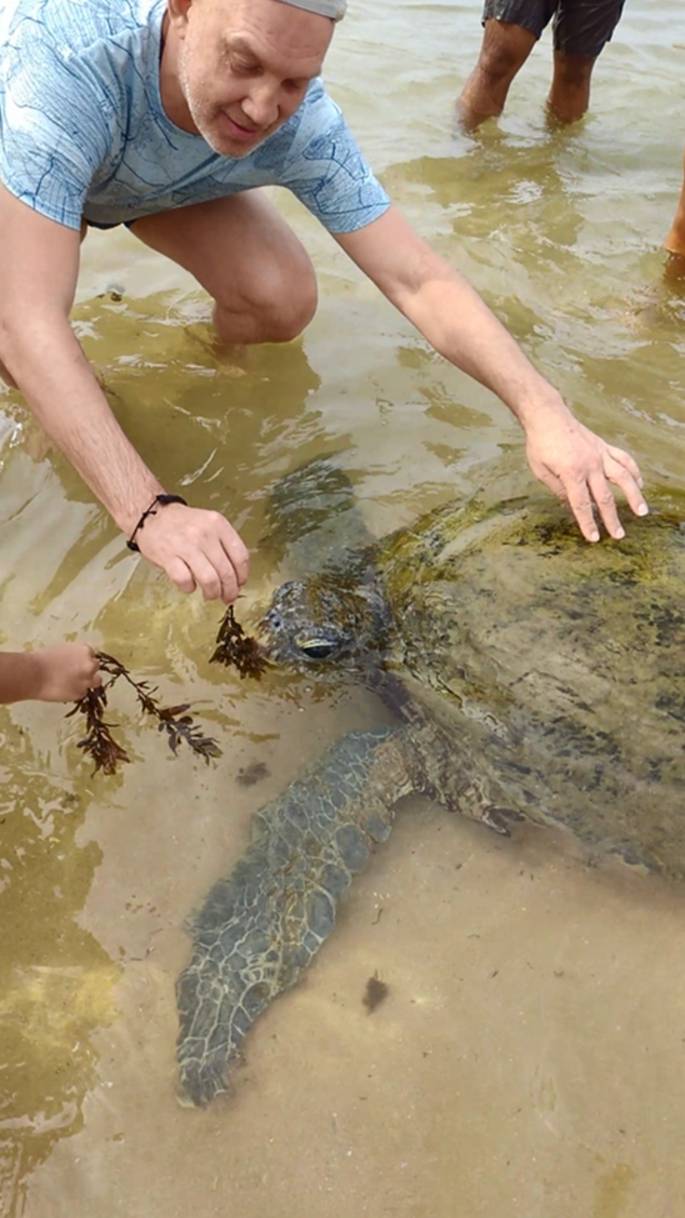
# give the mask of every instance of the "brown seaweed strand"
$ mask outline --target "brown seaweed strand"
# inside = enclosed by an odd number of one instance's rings
[[[267,666],[268,662],[255,639],[246,635],[242,627],[235,619],[233,606],[229,605],[222,620],[216,638],[216,647],[209,661],[221,663],[228,667],[235,667],[242,678],[249,676],[259,679]]]
[[[223,753],[216,740],[204,734],[188,712],[190,704],[182,704],[170,707],[162,707],[154,696],[158,687],[152,686],[147,680],[136,681],[122,663],[107,653],[97,653],[101,669],[112,674],[112,682],[121,676],[133,688],[143,712],[159,719],[158,727],[160,731],[166,731],[168,743],[172,752],[176,755],[179,744],[183,741],[208,764],[211,757],[220,757]]]
[[[192,750],[204,759],[207,765],[211,757],[218,757],[222,755],[222,751],[216,740],[208,736],[203,735],[199,726],[195,724],[191,716],[185,713],[189,708],[189,704],[182,704],[178,706],[167,708],[161,708],[156,712],[159,718],[158,731],[166,731],[170,749],[175,755],[181,741],[185,741]]]
[[[72,710],[67,713],[66,717],[70,717],[79,711],[86,716],[86,736],[79,741],[76,746],[92,757],[95,763],[94,774],[101,770],[107,775],[115,774],[118,763],[130,763],[130,758],[125,750],[113,737],[110,730],[113,725],[106,722],[104,718],[104,710],[107,704],[107,690],[112,681],[89,691],[76,702]]]

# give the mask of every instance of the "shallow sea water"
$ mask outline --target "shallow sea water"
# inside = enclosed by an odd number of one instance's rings
[[[165,698],[191,697],[225,747],[212,768],[169,755],[122,695],[111,709],[137,759],[117,778],[93,778],[74,746],[79,730],[56,707],[24,705],[0,711],[0,922],[0,1213],[6,1218],[219,1218],[394,1216],[398,1218],[670,1218],[685,1211],[683,890],[611,863],[593,864],[563,835],[527,828],[506,841],[418,799],[405,801],[396,828],[343,903],[337,930],[301,985],[278,1001],[252,1031],[234,1093],[200,1112],[179,1107],[175,1095],[175,977],[189,955],[182,920],[243,851],[252,814],[344,729],[377,722],[382,713],[369,695],[316,698],[300,683],[244,684],[207,663],[220,611],[179,595],[127,553],[109,520],[10,393],[0,393],[0,642],[13,646],[85,636],[157,684]],[[639,456],[647,486],[683,487],[684,289],[664,278],[661,245],[678,195],[683,137],[685,30],[676,0],[633,0],[597,69],[591,115],[570,132],[548,131],[543,109],[552,49],[546,36],[512,88],[507,115],[472,139],[451,130],[452,99],[475,59],[480,37],[478,4],[353,4],[330,59],[328,82],[386,184],[423,233],[468,274],[585,422]],[[216,356],[206,300],[186,276],[121,232],[88,236],[74,321],[124,427],[166,484],[229,515],[254,551],[254,572],[240,616],[249,616],[288,571],[288,557],[264,536],[267,492],[282,475],[313,456],[330,455],[354,482],[368,527],[378,536],[452,496],[528,485],[518,429],[494,398],[437,358],[291,199],[283,209],[315,257],[322,292],[318,315],[300,344]],[[390,987],[387,999],[370,1015],[361,999],[375,972]],[[254,762],[266,770],[253,786],[238,780]]]

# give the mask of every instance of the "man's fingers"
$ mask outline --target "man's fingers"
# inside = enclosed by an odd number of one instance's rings
[[[179,590],[189,593],[195,591],[196,583],[192,573],[186,562],[179,558],[175,558],[170,561],[166,567],[166,572],[169,578]]]
[[[236,599],[249,574],[249,554],[239,535],[228,521],[218,512],[172,504],[164,511],[157,513],[140,533],[139,546],[145,557],[163,569],[179,590],[189,593],[199,586],[206,600],[221,599],[229,605]]]
[[[543,482],[554,495],[563,500],[566,501],[568,497],[562,481],[550,470],[546,467],[543,467],[539,470],[534,471],[539,480]]]
[[[99,670],[100,663],[94,649],[87,643],[88,661],[88,671],[89,689],[99,688],[102,684],[102,677]]]
[[[215,572],[219,582],[219,591],[214,595],[221,598],[224,603],[231,604],[238,597],[240,590],[240,585],[235,567],[231,559],[221,544],[217,541],[206,547],[205,556]],[[214,599],[207,594],[203,586],[203,592],[206,599]]]
[[[185,560],[191,569],[195,584],[202,592],[205,600],[223,599],[227,604],[233,602],[238,596],[239,588],[233,569],[220,547],[216,546],[210,556],[201,552],[196,552]]]
[[[215,544],[208,555],[198,551],[185,559],[175,558],[166,567],[167,575],[179,590],[190,593],[199,588],[206,600],[222,599],[226,604],[233,603],[239,594],[240,588],[234,568],[221,547]]]
[[[249,573],[249,551],[236,531],[225,518],[221,518],[218,534],[222,546],[231,564],[240,589],[246,583]]]
[[[583,426],[574,422],[555,425],[553,418],[551,424],[527,429],[527,454],[532,470],[555,494],[568,502],[584,537],[593,543],[599,540],[599,522],[603,523],[611,537],[619,541],[626,535],[619,519],[610,482],[620,488],[633,512],[640,516],[647,515],[648,509],[641,492],[642,479],[638,465],[628,452],[607,443]]]
[[[601,518],[610,536],[619,541],[626,535],[619,519],[613,494],[603,471],[595,471],[590,475],[588,480],[591,493]]]
[[[554,493],[567,500],[586,540],[594,542],[600,539],[595,516],[596,511],[610,536],[616,540],[624,539],[625,532],[619,518],[615,501],[609,482],[614,483],[622,490],[631,509],[638,515],[646,515],[648,509],[632,471],[636,470],[639,475],[635,462],[620,450],[616,450],[628,459],[625,463],[609,455],[605,456],[603,469],[598,469],[589,474],[587,480],[571,475],[561,480],[549,471],[545,471],[544,481]]]
[[[205,600],[211,600],[220,598],[222,591],[221,580],[213,565],[209,561],[202,552],[195,552],[188,560],[196,586],[200,589]]]
[[[639,487],[642,487],[643,481],[639,468],[636,462],[629,453],[613,445],[607,445],[606,449],[610,457],[626,469],[637,483]]]
[[[630,507],[635,514],[642,516],[648,514],[648,508],[640,489],[642,482],[635,462],[620,450],[609,448],[609,455],[605,459],[604,466],[606,477],[620,487]],[[613,456],[616,452],[629,460],[620,460],[618,456]]]
[[[546,467],[536,471],[538,478],[547,486],[549,490],[570,507],[585,539],[593,542],[599,539],[593,506],[584,482],[575,477],[573,481],[570,475],[563,480]]]
[[[591,499],[586,481],[575,477],[569,477],[564,484],[564,492],[576,520],[585,539],[591,542],[596,542],[600,539],[596,523]]]

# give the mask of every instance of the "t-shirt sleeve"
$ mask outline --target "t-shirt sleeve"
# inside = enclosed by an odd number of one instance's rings
[[[34,47],[28,38],[3,47],[0,74],[0,181],[16,197],[44,216],[70,228],[79,229],[87,191],[107,150],[107,122],[102,97],[86,68],[72,57],[38,40]]]
[[[307,97],[307,108],[282,181],[321,222],[332,233],[352,232],[364,227],[384,214],[390,205],[389,197],[361,153],[340,109],[326,93],[318,81]]]

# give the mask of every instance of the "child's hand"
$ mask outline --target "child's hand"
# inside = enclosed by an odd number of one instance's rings
[[[38,691],[34,696],[41,700],[53,702],[63,702],[76,701],[85,695],[88,690],[102,685],[99,670],[99,662],[93,650],[89,645],[80,643],[55,645],[32,652],[32,659],[37,663],[39,674]]]

